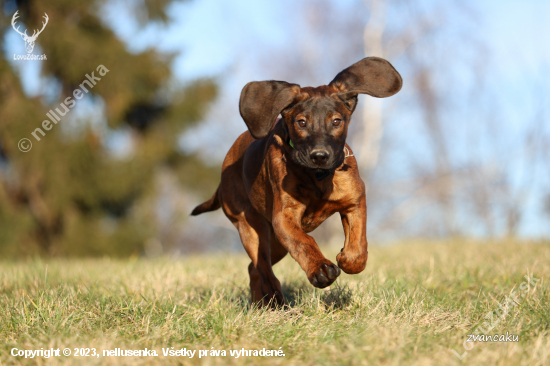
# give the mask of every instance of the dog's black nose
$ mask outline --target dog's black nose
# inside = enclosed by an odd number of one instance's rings
[[[310,153],[310,158],[314,164],[319,165],[324,165],[328,162],[329,158],[329,154],[327,151],[321,150],[316,150]]]

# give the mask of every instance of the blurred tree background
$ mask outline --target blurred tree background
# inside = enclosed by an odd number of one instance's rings
[[[50,17],[46,29],[37,40],[37,48],[48,57],[42,64],[42,77],[47,78],[49,89],[41,96],[27,96],[22,89],[20,75],[3,53],[0,63],[0,257],[15,257],[32,254],[66,256],[125,256],[142,253],[148,245],[154,248],[159,245],[158,213],[155,207],[164,186],[160,177],[171,177],[175,184],[209,194],[216,188],[219,169],[204,166],[196,156],[182,152],[178,145],[178,138],[184,130],[201,119],[207,107],[216,97],[217,85],[214,79],[200,79],[182,86],[172,82],[171,61],[174,56],[151,49],[140,52],[130,52],[125,45],[101,19],[100,10],[106,1],[28,0],[2,2],[0,34],[11,31],[11,16],[19,10],[21,29],[40,29],[44,13]],[[109,71],[72,110],[38,142],[29,135],[47,118],[45,113],[55,108],[79,86],[99,65],[104,65]],[[136,19],[142,24],[167,21],[165,10],[169,0],[128,3]],[[123,136],[132,147],[131,153],[121,153],[112,147],[112,141]],[[33,149],[26,153],[19,151],[17,144],[21,138],[31,138]],[[170,233],[164,233],[162,246],[176,245],[170,238]]]
[[[350,127],[348,142],[355,152],[367,190],[369,240],[372,245],[414,238],[550,238],[550,89],[544,81],[550,79],[550,48],[539,45],[550,44],[550,4],[534,0],[522,2],[489,0],[475,2],[424,0],[282,0],[274,2],[247,0],[94,0],[0,0],[0,217],[0,256],[14,257],[32,254],[67,256],[109,255],[120,256],[212,250],[242,250],[238,235],[221,210],[189,219],[191,207],[212,194],[219,181],[219,167],[232,142],[246,129],[237,109],[240,90],[250,80],[285,80],[305,86],[326,85],[336,73],[367,55],[387,58],[403,76],[405,86],[397,96],[382,100],[362,95]],[[110,71],[38,142],[29,134],[87,78],[101,64]],[[9,22],[18,9],[20,30],[40,29],[44,13],[49,15],[48,25],[37,39],[34,54],[47,54],[47,61],[14,61],[13,54],[26,54],[24,43]],[[319,243],[341,244],[344,236],[339,218],[335,215],[313,233]],[[16,144],[24,137],[32,140],[32,150],[23,154]]]

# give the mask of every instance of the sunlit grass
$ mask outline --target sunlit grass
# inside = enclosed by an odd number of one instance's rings
[[[452,242],[430,243],[407,243],[385,248],[370,247],[367,271],[354,276],[343,274],[332,287],[319,291],[312,287],[295,261],[289,256],[274,268],[291,309],[275,311],[254,308],[249,305],[247,264],[245,255],[202,255],[175,260],[167,258],[152,260],[33,260],[21,262],[0,262],[0,365],[26,364],[205,364],[410,365],[547,365],[550,353],[550,297],[547,283],[550,272],[550,245],[546,243],[523,243],[509,242],[475,243],[457,240]],[[466,350],[462,343],[483,321],[488,312],[497,310],[500,303],[513,291],[518,292],[526,274],[539,280],[489,334],[519,334],[518,343],[476,343],[460,362],[451,349],[462,355]],[[159,357],[54,357],[47,360],[17,358],[10,355],[11,349],[52,349],[95,348],[97,353],[117,348],[133,350],[155,349]],[[162,348],[197,350],[227,350],[227,357],[178,357],[163,357]],[[228,350],[254,349],[284,350],[285,357],[231,357]],[[338,249],[323,250],[333,261]]]

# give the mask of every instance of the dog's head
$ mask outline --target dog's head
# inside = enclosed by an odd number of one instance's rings
[[[259,139],[267,136],[277,119],[278,115],[282,115],[284,126],[288,135],[288,142],[293,148],[291,155],[291,160],[302,166],[316,170],[326,170],[333,169],[341,165],[345,159],[344,148],[351,116],[357,104],[357,97],[359,93],[381,98],[392,96],[402,88],[402,78],[388,61],[375,57],[369,57],[358,62],[339,73],[329,84],[318,87],[303,87],[282,81],[272,81],[250,82],[242,90],[239,107],[241,115],[253,137]]]

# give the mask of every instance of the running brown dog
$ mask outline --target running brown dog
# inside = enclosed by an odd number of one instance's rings
[[[270,81],[250,82],[243,88],[239,102],[240,113],[248,128],[231,147],[223,163],[220,185],[211,199],[194,208],[192,216],[221,208],[238,230],[243,245],[252,261],[248,268],[252,301],[261,305],[277,306],[285,303],[280,283],[271,268],[288,253],[298,262],[313,287],[324,288],[333,283],[340,274],[340,269],[349,274],[357,274],[365,269],[368,255],[366,233],[366,210],[365,185],[359,175],[357,164],[351,149],[345,142],[352,113],[355,109],[359,93],[381,98],[392,96],[402,88],[402,78],[388,61],[375,57],[368,57],[343,70],[327,85],[316,87],[303,87],[282,81]],[[345,235],[344,246],[336,258],[337,266],[324,257],[314,239],[307,234],[336,212],[340,213]]]

